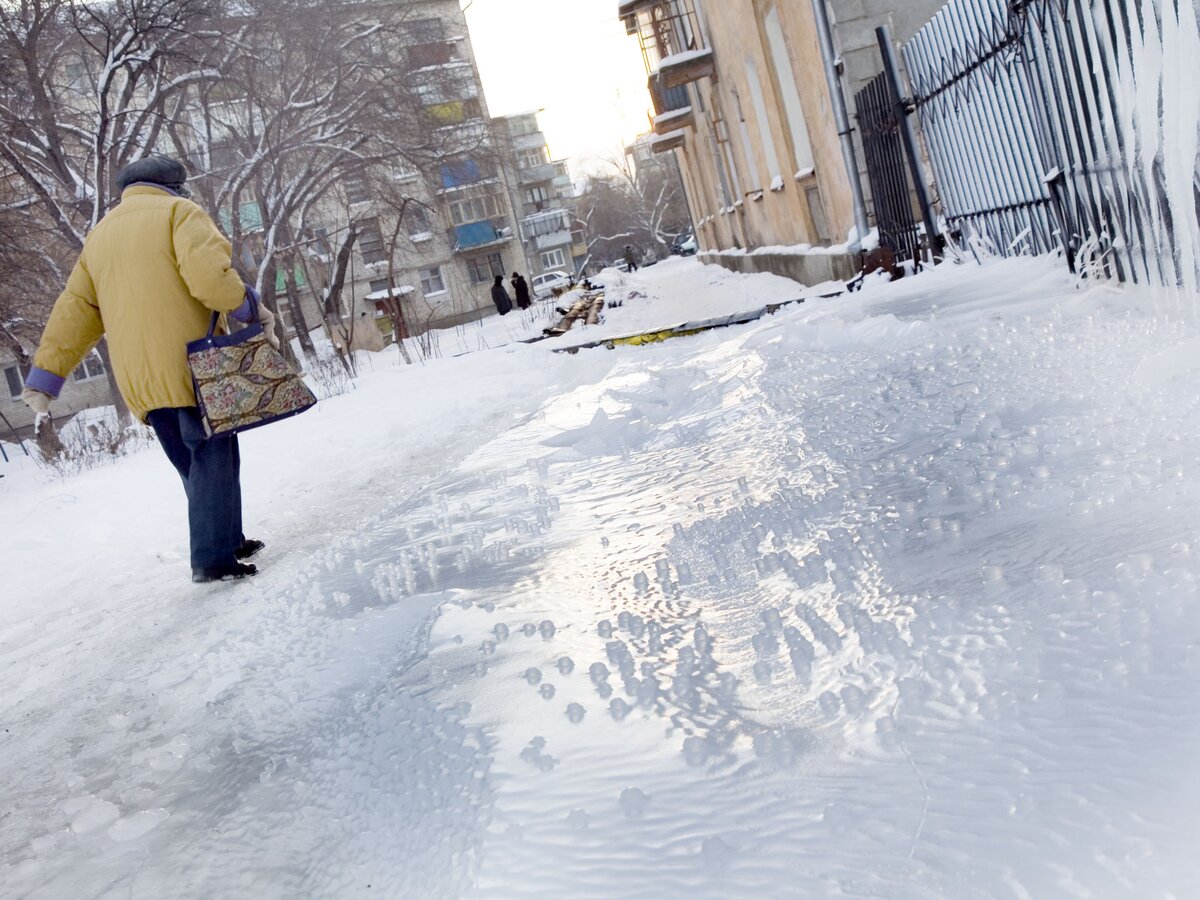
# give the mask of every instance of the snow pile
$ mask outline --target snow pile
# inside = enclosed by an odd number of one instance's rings
[[[1186,897],[1200,892],[1193,847],[1200,793],[1194,758],[1200,734],[1200,536],[1197,532],[1200,403],[1185,362],[1197,327],[1157,313],[1142,295],[1077,292],[1055,260],[952,267],[834,299],[810,299],[756,323],[641,348],[555,353],[549,340],[363,376],[356,391],[243,440],[248,519],[270,543],[257,580],[212,588],[187,584],[180,490],[166,462],[147,452],[61,483],[21,468],[0,483],[4,506],[24,527],[0,549],[6,588],[0,623],[8,814],[0,824],[6,890],[17,897],[752,897]],[[754,308],[800,291],[796,284],[679,261],[624,277],[628,299],[599,330]]]

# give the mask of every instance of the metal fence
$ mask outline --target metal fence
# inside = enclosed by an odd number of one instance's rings
[[[1200,181],[1197,177],[1196,109],[1189,109],[1182,86],[1171,83],[1171,62],[1196,41],[1196,12],[1191,0],[952,0],[902,50],[913,93],[907,105],[919,115],[947,229],[964,244],[982,244],[1002,255],[1062,250],[1071,267],[1128,280],[1194,287],[1200,284]],[[1173,145],[1172,135],[1183,136],[1183,146]]]
[[[903,144],[900,136],[902,112],[897,109],[888,73],[883,72],[855,95],[856,117],[863,145],[880,244],[892,251],[897,260],[918,258],[921,236],[913,210]]]

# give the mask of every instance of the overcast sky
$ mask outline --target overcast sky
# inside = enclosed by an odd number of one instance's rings
[[[650,105],[643,62],[636,38],[628,36],[616,15],[619,0],[473,0],[466,13],[490,111],[493,116],[544,109],[540,119],[555,159],[571,158],[574,172],[597,168],[600,160],[620,154],[625,143],[650,128],[646,113]]]

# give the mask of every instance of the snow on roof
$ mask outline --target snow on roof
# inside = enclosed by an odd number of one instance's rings
[[[713,52],[711,48],[701,48],[667,56],[660,61],[659,66],[660,72],[668,68],[681,66],[702,59],[713,57]]]
[[[416,293],[415,287],[408,285],[400,285],[391,290],[390,295],[394,297],[400,297]],[[370,293],[364,299],[369,302],[378,302],[388,299],[389,295],[389,291],[385,289]]]
[[[686,138],[686,132],[681,129],[674,130],[662,135],[656,136],[650,142],[651,146],[658,144],[662,144],[681,140]]]
[[[693,115],[693,106],[688,106],[666,112],[654,117],[654,122],[656,126],[664,123],[668,123],[676,119],[687,119]]]

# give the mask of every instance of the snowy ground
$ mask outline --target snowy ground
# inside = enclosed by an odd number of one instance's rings
[[[405,368],[379,360],[353,393],[242,440],[251,533],[270,542],[258,579],[229,587],[188,584],[181,489],[156,449],[61,482],[19,461],[2,469],[0,504],[10,528],[0,552],[3,754],[0,878],[6,898],[612,897],[1185,898],[1200,895],[1195,839],[1200,821],[1200,596],[1200,412],[1197,325],[1148,295],[1077,291],[1051,260],[954,267],[843,298],[805,302],[758,323],[647,347],[554,354],[550,347],[793,299],[797,284],[672,261],[628,277],[610,293],[642,292],[589,332]],[[469,339],[489,347],[524,336],[517,316],[491,320]]]

